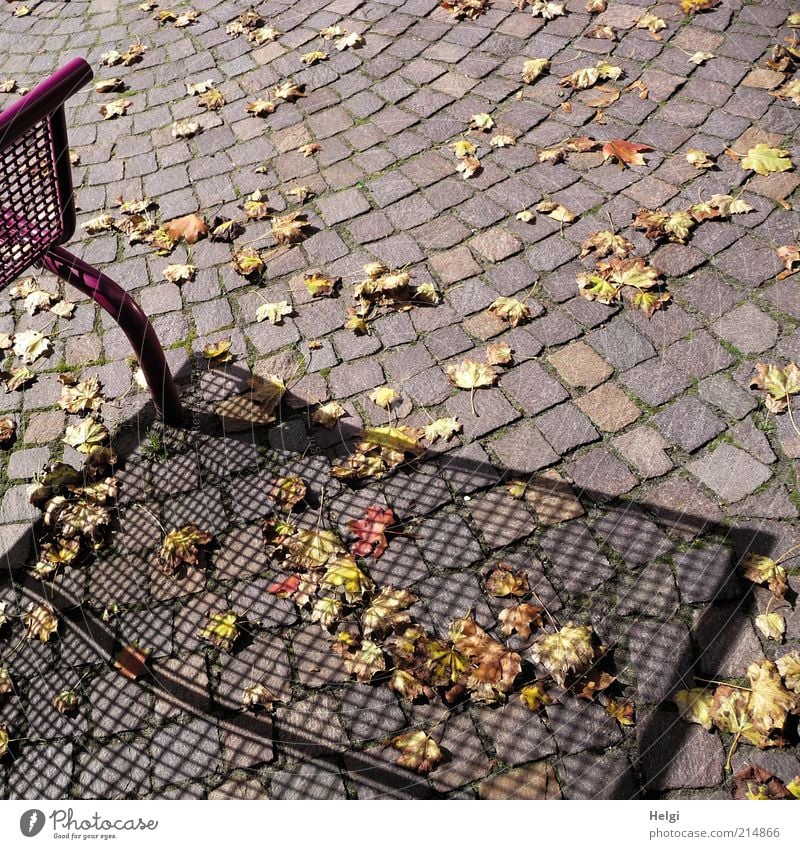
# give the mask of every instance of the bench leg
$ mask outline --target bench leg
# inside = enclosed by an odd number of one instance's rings
[[[182,422],[182,411],[179,395],[161,345],[149,320],[140,307],[122,287],[110,278],[62,247],[58,246],[49,250],[40,260],[44,267],[91,298],[114,319],[125,334],[132,346],[150,390],[153,401],[166,423],[180,428]]]

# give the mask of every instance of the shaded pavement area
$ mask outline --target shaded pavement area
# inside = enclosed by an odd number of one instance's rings
[[[799,542],[795,462],[800,442],[786,414],[769,413],[749,385],[756,361],[783,364],[800,356],[800,283],[775,277],[784,267],[775,249],[797,241],[796,170],[756,177],[724,150],[744,154],[758,143],[785,147],[798,163],[798,106],[771,93],[787,77],[765,67],[775,45],[791,37],[788,2],[723,2],[709,11],[685,17],[676,3],[614,2],[599,16],[573,0],[551,21],[499,0],[475,20],[456,20],[433,0],[263,2],[255,8],[282,35],[259,45],[224,28],[247,8],[234,2],[196,1],[197,20],[179,29],[129,1],[29,2],[31,15],[14,17],[15,3],[0,8],[0,75],[29,88],[74,55],[87,57],[99,77],[120,76],[131,104],[124,116],[103,121],[98,106],[122,95],[81,91],[67,107],[80,224],[114,208],[116,198],[153,198],[161,221],[188,214],[240,216],[242,200],[259,188],[278,214],[303,209],[312,227],[308,239],[269,254],[262,280],[247,279],[231,268],[231,245],[205,240],[164,257],[116,232],[76,235],[69,248],[117,278],[151,316],[183,392],[186,428],[163,429],[145,392],[133,387],[128,345],[113,323],[84,298],[70,319],[28,313],[0,292],[0,332],[49,328],[54,351],[33,366],[38,378],[22,390],[0,394],[0,412],[15,417],[17,440],[2,455],[0,598],[12,613],[45,596],[60,614],[58,637],[44,643],[24,640],[22,623],[12,620],[0,634],[0,665],[9,669],[15,691],[0,701],[0,722],[14,742],[0,765],[0,796],[46,798],[730,798],[725,762],[731,739],[680,719],[671,698],[679,688],[742,677],[749,662],[799,648],[800,615],[785,601],[786,641],[767,641],[752,626],[771,594],[741,579],[738,561],[748,550],[776,557]],[[277,510],[268,494],[277,476],[299,474],[310,486],[300,527],[331,529],[351,541],[347,523],[373,505],[391,508],[407,532],[363,566],[375,582],[414,592],[413,619],[438,635],[471,609],[479,626],[521,653],[527,681],[537,676],[527,641],[501,634],[499,615],[508,602],[488,593],[484,578],[499,561],[523,572],[554,620],[590,625],[608,650],[616,696],[635,702],[635,723],[623,726],[596,701],[569,695],[534,713],[512,692],[505,704],[399,698],[380,677],[370,684],[355,682],[331,647],[336,637],[266,587],[287,575],[265,546],[260,523]],[[43,582],[31,576],[41,518],[26,496],[31,479],[48,460],[83,461],[61,438],[75,418],[57,407],[65,370],[100,377],[106,402],[100,410],[120,459],[119,488],[109,545]],[[672,300],[649,319],[627,303],[607,305],[580,297],[576,278],[597,260],[578,257],[587,236],[611,227],[629,239],[666,282]],[[367,425],[422,425],[456,416],[463,431],[382,477],[353,483],[330,475]],[[441,303],[385,313],[361,336],[344,327],[352,286],[371,261],[410,271],[414,285],[433,283]],[[752,211],[699,224],[685,244],[655,243],[630,225],[640,208],[675,210],[740,188]],[[290,384],[271,425],[222,423],[214,407],[270,373]],[[167,578],[156,564],[163,533],[192,521],[215,536],[199,565]],[[538,161],[538,151],[573,136],[647,144],[646,165],[624,168],[595,151],[573,153],[557,164]],[[593,89],[571,93],[558,80],[603,58],[624,70],[621,95],[598,114]],[[445,370],[466,358],[486,361],[486,345],[500,341],[514,351],[493,387],[456,390]],[[444,760],[426,776],[404,768],[386,741],[408,730],[427,730],[440,745]],[[786,781],[800,772],[795,739],[782,749],[739,745],[731,764],[759,763]],[[200,638],[210,611],[243,613],[248,625],[229,653]],[[112,656],[129,642],[152,649],[148,674],[132,682],[113,669]],[[305,96],[259,118],[245,108],[288,79],[305,86]],[[479,146],[480,172],[463,180],[448,144],[464,136]],[[526,298],[531,320],[514,327],[487,309],[499,296]],[[202,110],[185,85],[211,78],[225,97],[222,109]],[[101,68],[100,55],[141,41],[148,49],[136,65]],[[261,682],[277,697],[273,712],[243,710],[242,691]],[[489,133],[467,133],[472,115],[484,113],[516,144],[492,149]],[[302,282],[313,271],[343,280],[333,297],[312,299]],[[362,47],[337,50],[318,33],[335,24],[363,35]],[[313,410],[334,399],[348,412],[331,431],[311,422]],[[205,344],[230,337],[235,360],[214,367],[201,355]],[[274,248],[267,222],[250,221],[244,238],[266,254]],[[259,305],[286,300],[294,308],[279,324],[256,320]],[[391,414],[369,399],[370,390],[388,385],[402,398]],[[165,266],[189,261],[195,278],[179,286],[162,278]],[[552,72],[523,84],[522,65],[534,58],[549,58]],[[65,687],[81,694],[76,713],[60,714],[52,700]],[[565,206],[576,220],[561,223],[534,208],[544,199]],[[685,160],[691,147],[708,152],[717,167],[700,171]],[[655,37],[634,22],[649,10],[667,24]],[[176,139],[173,123],[197,119],[197,135]],[[598,24],[614,27],[615,40],[585,37]],[[530,481],[518,500],[505,489],[511,479]],[[319,49],[330,57],[309,68],[300,57]],[[314,193],[301,204],[288,192],[302,184]],[[57,292],[55,279],[36,273],[41,287]],[[688,61],[698,51],[714,55],[698,65]]]

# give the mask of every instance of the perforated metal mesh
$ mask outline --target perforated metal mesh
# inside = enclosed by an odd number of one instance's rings
[[[7,285],[48,249],[63,238],[64,230],[59,204],[50,121],[48,117],[34,125],[18,140],[0,151],[0,287]]]

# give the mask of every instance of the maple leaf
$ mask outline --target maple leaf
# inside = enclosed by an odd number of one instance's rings
[[[397,764],[422,774],[426,774],[436,768],[443,759],[443,754],[436,741],[425,732],[420,730],[406,733],[392,739],[389,744],[403,754],[397,759]]]
[[[452,142],[448,145],[457,158],[461,159],[472,156],[474,155],[477,149],[472,143],[465,139],[460,139]]]
[[[200,128],[199,122],[188,119],[184,120],[178,120],[173,123],[171,132],[174,138],[179,139],[185,139],[190,138],[199,132]]]
[[[579,294],[583,297],[589,300],[596,300],[601,303],[607,304],[611,304],[619,302],[621,295],[621,287],[616,285],[600,275],[586,272],[583,272],[578,275],[577,280],[579,287]]]
[[[506,319],[513,328],[524,322],[530,319],[530,311],[526,304],[513,297],[509,297],[501,296],[494,300],[488,309],[498,317]]]
[[[33,315],[41,310],[49,307],[56,297],[50,293],[43,290],[37,290],[30,293],[24,300],[24,309],[29,315]]]
[[[482,166],[477,157],[473,156],[466,156],[459,159],[456,168],[456,172],[461,173],[464,180],[468,179],[476,174],[481,170]]]
[[[568,86],[576,90],[582,90],[590,87],[596,83],[600,77],[600,73],[597,67],[589,67],[580,69],[567,76],[563,77],[560,81],[560,86]]]
[[[230,652],[240,633],[239,622],[239,617],[234,611],[229,611],[213,612],[208,615],[209,620],[200,633],[202,637],[222,650]]]
[[[456,418],[448,417],[437,419],[423,427],[424,436],[430,442],[440,439],[447,443],[456,433],[461,432],[463,426]]]
[[[265,303],[259,306],[256,311],[256,317],[257,321],[269,320],[272,325],[282,324],[283,318],[292,314],[293,310],[293,306],[286,301],[272,302]]]
[[[212,535],[195,524],[191,523],[173,530],[166,534],[159,553],[159,561],[164,572],[168,575],[172,575],[183,565],[196,566],[198,562],[198,546],[208,545],[213,539]]]
[[[527,576],[522,572],[514,572],[511,566],[505,563],[499,563],[487,577],[485,583],[487,591],[496,598],[511,596],[523,597],[530,592]]]
[[[340,418],[346,414],[346,410],[336,401],[332,401],[318,407],[311,415],[311,419],[312,423],[319,424],[328,429],[333,428]]]
[[[544,666],[558,684],[563,687],[568,674],[579,674],[585,671],[594,659],[594,649],[592,645],[592,628],[588,626],[576,626],[573,622],[569,622],[554,634],[545,634],[538,637],[531,648],[531,656],[533,661]]]
[[[194,244],[208,234],[208,227],[204,217],[194,213],[185,216],[173,219],[162,224],[162,228],[168,233],[171,239],[175,242],[182,240],[187,244]]]
[[[652,267],[647,265],[645,259],[640,256],[628,259],[613,258],[609,265],[609,276],[612,281],[623,286],[629,286],[639,289],[650,289],[658,284],[658,272]]]
[[[495,148],[502,148],[516,145],[516,142],[514,138],[505,134],[497,134],[491,138],[490,145]]]
[[[59,407],[71,413],[77,413],[83,411],[96,411],[100,409],[103,400],[100,394],[100,384],[97,376],[93,375],[74,385],[66,385],[62,387]]]
[[[781,614],[774,612],[756,615],[754,622],[756,627],[768,640],[771,639],[782,643],[786,630],[786,623],[784,618]]]
[[[114,227],[114,220],[113,216],[107,213],[103,213],[81,224],[81,229],[85,230],[90,235],[95,235],[110,230]]]
[[[13,391],[20,388],[36,378],[36,374],[25,366],[20,368],[12,369],[4,379],[7,387],[7,391]]]
[[[378,406],[388,411],[401,397],[395,390],[389,387],[379,387],[372,390],[368,395],[369,399]]]
[[[6,416],[1,418],[0,419],[0,444],[7,444],[11,442],[15,435],[16,425],[15,421],[10,417]]]
[[[767,408],[776,413],[784,411],[787,407],[791,396],[800,393],[800,370],[794,362],[791,362],[783,368],[768,363],[757,363],[755,367],[755,376],[751,379],[750,388],[763,390],[767,395],[765,402]]]
[[[323,567],[332,559],[344,554],[344,548],[337,534],[331,531],[321,530],[309,530],[301,529],[288,538],[282,544],[289,560],[299,568],[314,569]]]
[[[615,158],[621,165],[645,165],[646,163],[641,152],[653,150],[651,146],[634,143],[621,139],[615,139],[604,144],[602,150],[605,159]]]
[[[564,7],[563,3],[551,2],[551,0],[534,0],[530,3],[531,9],[531,14],[535,17],[540,16],[546,21],[551,20],[559,16],[564,15]]]
[[[254,375],[250,380],[251,391],[249,393],[252,400],[261,405],[264,410],[271,413],[278,405],[281,399],[287,390],[284,380],[277,375],[273,374],[263,375]]]
[[[776,659],[776,665],[778,670],[784,681],[786,688],[796,694],[800,694],[800,651],[794,650]]]
[[[300,584],[302,579],[299,574],[294,574],[281,581],[272,583],[267,588],[267,592],[275,595],[281,598],[291,598],[296,592]]]
[[[225,99],[221,91],[215,88],[211,88],[197,97],[197,105],[209,111],[217,111],[225,105]]]
[[[272,101],[261,98],[250,102],[246,107],[246,112],[257,117],[265,117],[275,112],[276,108],[276,104]]]
[[[422,431],[406,426],[395,426],[393,427],[379,427],[365,428],[358,446],[363,449],[377,446],[390,452],[402,454],[409,453],[416,457],[424,453],[424,447],[418,442],[422,435]]]
[[[336,40],[335,44],[337,51],[342,51],[351,48],[356,48],[364,46],[365,41],[362,35],[358,33],[347,33]]]
[[[665,306],[672,297],[668,292],[653,292],[637,290],[632,295],[630,299],[633,307],[639,309],[645,314],[647,318],[651,318],[657,310]]]
[[[386,528],[392,526],[396,521],[395,514],[391,508],[384,509],[374,505],[366,508],[365,516],[361,519],[347,521],[347,526],[360,540],[352,546],[351,550],[354,555],[364,557],[372,555],[375,560],[379,559],[386,549],[388,544],[385,534]]]
[[[277,217],[272,220],[272,231],[273,235],[279,244],[292,244],[301,241],[306,238],[307,234],[305,231],[311,226],[304,214],[300,213],[291,213],[282,217]]]
[[[276,504],[285,509],[291,510],[304,499],[307,493],[307,486],[304,480],[300,476],[294,475],[282,476],[276,479],[268,495]]]
[[[147,672],[146,664],[151,652],[150,650],[134,645],[127,645],[115,655],[115,668],[126,678],[130,680],[136,680]]]
[[[322,29],[319,34],[323,39],[328,40],[341,37],[346,34],[346,30],[341,25],[338,24],[329,26]]]
[[[305,96],[304,91],[305,86],[302,84],[299,85],[290,81],[287,81],[273,88],[273,97],[278,100],[293,102],[299,98]]]
[[[8,671],[5,667],[0,667],[0,696],[3,696],[13,692],[14,688],[13,683]],[[0,613],[5,604],[5,602],[0,605]]]
[[[266,26],[254,29],[247,33],[247,38],[249,42],[261,45],[276,40],[283,34],[278,30],[271,26]]]
[[[673,700],[676,704],[682,718],[686,721],[701,725],[707,730],[711,730],[713,726],[712,712],[714,697],[713,693],[702,688],[693,688],[688,690],[680,690],[674,694]]]
[[[492,386],[495,382],[497,375],[489,365],[466,359],[460,363],[447,366],[447,373],[451,381],[458,387],[471,390],[473,394],[476,388]],[[473,414],[477,416],[473,401],[472,406]]]
[[[536,205],[536,210],[546,214],[553,219],[562,223],[570,223],[575,220],[576,215],[563,205],[550,201],[543,201]]]
[[[500,612],[499,619],[502,624],[502,632],[506,637],[515,632],[522,638],[527,640],[531,635],[531,623],[541,628],[542,624],[541,614],[543,609],[529,603],[523,603],[506,608]]]
[[[231,264],[235,271],[244,277],[262,274],[265,269],[265,264],[260,254],[255,250],[251,248],[243,248],[232,253],[232,260]]]
[[[169,282],[179,285],[184,282],[189,282],[193,281],[197,270],[196,266],[186,263],[179,263],[177,264],[171,264],[165,267],[162,272],[162,276]]]
[[[689,62],[698,66],[703,64],[711,59],[715,58],[715,55],[711,53],[702,51],[696,51],[688,60]]]
[[[381,648],[377,643],[366,639],[361,641],[359,647],[353,651],[341,653],[346,673],[355,677],[360,683],[370,683],[374,676],[386,669],[385,657]]]
[[[651,35],[659,41],[663,39],[657,34],[662,30],[666,28],[666,22],[661,18],[651,13],[646,13],[639,18],[636,23],[636,28],[641,29],[647,29]]]
[[[323,51],[315,50],[302,55],[301,59],[306,65],[312,66],[328,58],[328,54]]]
[[[0,726],[0,758],[4,757],[8,754],[9,750],[10,737],[5,727]]]
[[[410,615],[406,609],[417,601],[416,596],[403,589],[394,589],[391,585],[381,589],[380,593],[372,599],[371,604],[365,609],[361,620],[365,635],[369,636],[375,633],[387,633],[399,627],[410,624]]]
[[[14,334],[13,353],[22,360],[23,364],[31,364],[41,357],[49,355],[52,349],[50,339],[38,331],[30,329]]]
[[[470,122],[470,128],[473,129],[487,131],[494,127],[494,121],[488,113],[480,113],[472,115]]]
[[[612,254],[617,257],[624,258],[634,251],[635,247],[632,242],[623,236],[618,235],[608,230],[604,230],[593,233],[583,241],[580,258],[585,258],[593,249],[600,259]]]
[[[90,416],[85,419],[78,424],[67,426],[63,442],[77,449],[80,453],[87,454],[91,453],[95,446],[102,444],[109,437],[109,432],[103,423]]]
[[[305,277],[303,282],[310,295],[313,297],[328,296],[332,294],[338,278],[336,280],[314,273]]]
[[[798,270],[795,266],[800,262],[800,245],[786,245],[777,248],[777,254],[784,264],[785,270],[777,275],[777,279],[781,280],[792,275]]]
[[[450,635],[455,649],[467,655],[477,666],[471,670],[466,683],[472,697],[475,701],[491,702],[504,701],[506,692],[510,689],[521,670],[521,657],[487,635],[475,622],[471,616],[451,623]]]
[[[762,767],[757,765],[745,765],[731,778],[732,792],[732,798],[739,800],[775,800],[792,799],[793,795],[782,781]]]
[[[527,60],[523,63],[522,76],[523,82],[530,84],[536,81],[544,72],[549,70],[550,66],[550,59],[538,58],[536,59]]]
[[[341,589],[347,602],[352,603],[358,602],[366,593],[371,592],[374,586],[372,581],[360,568],[352,556],[342,556],[328,563],[326,570],[321,581],[322,585]]]
[[[767,176],[771,173],[780,172],[792,169],[793,165],[788,151],[777,148],[772,148],[766,144],[760,143],[749,150],[747,155],[743,158],[741,163],[743,168],[752,170],[763,176]]]
[[[395,667],[392,671],[387,686],[401,697],[412,701],[420,697],[424,696],[430,699],[434,696],[433,690],[424,684],[407,671]]]
[[[553,699],[547,692],[543,685],[539,683],[525,685],[520,691],[520,700],[525,704],[528,709],[535,712],[553,703]]]
[[[800,697],[788,691],[783,685],[775,663],[766,660],[749,664],[746,675],[750,681],[751,690],[748,708],[754,725],[759,730],[766,734],[775,729],[781,730],[785,724],[789,713],[796,714],[800,711]]]
[[[31,603],[23,617],[23,623],[26,629],[25,638],[29,640],[37,639],[41,642],[47,642],[56,631],[58,627],[58,622],[53,608],[47,604],[38,605]]]
[[[314,622],[319,622],[323,628],[330,629],[340,621],[344,607],[343,603],[339,599],[328,597],[323,597],[315,599],[311,612],[311,620]]]
[[[585,33],[585,37],[590,38],[603,39],[615,41],[617,37],[616,32],[610,25],[599,25],[599,24],[594,27]]]
[[[17,81],[11,77],[6,79],[0,80],[0,93],[13,93],[17,88]]]
[[[618,721],[620,725],[627,726],[631,726],[635,724],[635,705],[631,700],[625,699],[618,700],[610,698],[605,706],[606,713],[610,716]]]

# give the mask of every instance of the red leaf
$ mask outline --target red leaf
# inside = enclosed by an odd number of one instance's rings
[[[282,598],[291,598],[297,590],[301,580],[301,575],[294,574],[282,581],[270,584],[267,590],[269,593],[274,594]]]
[[[621,164],[640,165],[646,165],[645,161],[641,154],[642,151],[649,151],[653,149],[649,146],[633,143],[620,139],[616,139],[605,143],[602,149],[603,154],[606,159],[613,158],[617,159]]]
[[[372,554],[376,561],[384,552],[388,544],[384,533],[387,527],[395,523],[395,516],[391,507],[384,510],[374,505],[367,508],[363,519],[357,520],[352,520],[347,523],[348,528],[358,536],[360,541],[353,545],[351,550],[354,555],[366,557]]]

